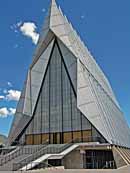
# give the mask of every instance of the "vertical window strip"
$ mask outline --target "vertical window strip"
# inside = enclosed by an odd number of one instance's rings
[[[63,139],[64,139],[63,126],[63,77],[62,79],[63,75],[63,63],[61,58],[61,103],[62,117],[62,143],[64,143]],[[59,50],[59,49],[58,48],[58,50]]]
[[[83,125],[82,122],[83,124],[82,120],[83,116],[82,118],[82,113],[80,111],[80,115],[81,127],[81,142],[83,142]]]
[[[51,97],[50,99],[51,95],[50,96],[51,88],[51,83],[50,85],[51,79],[51,62],[50,60],[49,67],[49,85],[48,83],[49,89],[49,100],[48,98],[49,104],[49,115],[48,113],[49,119],[49,143],[51,143],[51,139],[50,132],[51,128],[50,130],[50,108],[51,104],[50,106]],[[52,55],[51,54],[51,56],[52,56]]]
[[[72,97],[71,84],[70,86],[70,95],[71,107],[71,130],[72,140],[73,142],[73,123],[72,112],[73,114],[72,108],[73,110],[72,103]]]
[[[42,97],[43,93],[42,95],[43,91],[42,89],[41,92],[41,111],[40,109],[41,115],[41,128],[40,132],[41,134],[40,139],[41,137],[40,141],[41,139],[41,145],[42,143],[42,130],[43,128],[42,129],[43,124],[42,123],[43,120],[42,115],[43,117],[42,113],[42,109],[43,99],[42,101],[43,98]]]

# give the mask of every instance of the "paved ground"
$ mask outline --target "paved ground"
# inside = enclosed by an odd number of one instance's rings
[[[9,172],[11,171],[7,171],[3,172],[5,171],[0,171],[0,173],[130,173],[130,166],[126,167],[124,167],[120,169],[116,170],[64,170],[60,169],[54,170],[45,170],[33,171],[29,171],[25,172],[27,171],[21,171],[23,172],[19,171],[14,172],[16,171]]]

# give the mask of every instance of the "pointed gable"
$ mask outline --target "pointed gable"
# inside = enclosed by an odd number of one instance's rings
[[[28,76],[27,81],[23,90],[19,103],[17,107],[16,116],[17,116],[14,120],[12,126],[10,136],[15,135],[13,134],[17,129],[20,121],[23,115],[33,116],[34,111],[38,98],[39,93],[45,73],[52,49],[53,45],[53,41],[56,36],[59,46],[71,80],[77,96],[77,107],[82,113],[93,125],[104,137],[109,143],[124,146],[130,146],[130,131],[121,111],[118,103],[113,92],[108,80],[98,65],[93,57],[76,32],[63,14],[60,8],[56,4],[55,0],[52,0],[49,10],[42,29],[36,50],[33,59],[33,61],[30,67]],[[25,124],[23,122],[23,126],[20,129],[24,128]],[[19,130],[16,134],[16,137],[18,134]]]

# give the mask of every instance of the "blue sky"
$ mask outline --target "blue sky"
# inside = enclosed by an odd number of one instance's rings
[[[130,47],[130,9],[129,11],[130,4],[129,0],[122,1],[124,0],[101,0],[97,1],[93,0],[83,0],[79,1],[71,0],[56,0],[61,7],[63,11],[71,22],[91,52],[94,57],[105,73],[109,79],[113,89],[124,113],[130,127]],[[28,67],[31,62],[32,58],[36,45],[32,41],[32,39],[24,35],[19,26],[21,26],[25,23],[29,22],[34,23],[37,27],[35,33],[39,33],[41,29],[50,1],[51,0],[24,0],[20,1],[16,0],[11,1],[9,0],[2,0],[0,7],[0,22],[1,20],[0,29],[0,96],[2,96],[0,100],[0,108],[6,113],[2,116],[0,116],[0,133],[7,135],[13,118],[12,114],[17,104],[19,92],[22,88],[27,72]]]

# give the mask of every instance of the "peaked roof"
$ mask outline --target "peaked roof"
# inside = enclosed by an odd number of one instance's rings
[[[40,52],[39,50],[44,47],[46,48],[46,47],[48,40],[46,42],[46,38],[48,38],[48,33],[50,38],[49,42],[51,40],[53,36],[51,35],[54,35],[50,33],[54,33],[67,47],[76,57],[80,59],[82,63],[86,66],[88,70],[92,73],[96,80],[98,80],[103,87],[104,89],[111,98],[116,105],[120,108],[118,103],[113,92],[111,87],[107,79],[104,74],[100,68],[97,64],[95,60],[90,53],[87,48],[81,40],[77,33],[73,28],[71,24],[68,20],[66,16],[64,15],[63,14],[60,7],[58,9],[58,7],[55,0],[52,0],[49,9],[47,16],[46,16],[44,24],[41,32],[40,37],[36,51],[34,55],[34,60],[35,62]]]
[[[128,126],[124,119],[118,103],[116,99],[110,84],[103,72],[98,65],[87,48],[81,40],[76,31],[75,31],[65,15],[63,15],[61,8],[57,6],[56,1],[52,0],[48,13],[45,20],[39,41],[37,49],[35,54],[34,59],[37,58],[37,54],[42,46],[42,49],[46,43],[47,46],[47,41],[53,39],[53,35],[57,36],[57,37],[61,42],[64,46],[62,46],[63,49],[67,48],[77,59],[78,68],[80,72],[81,66],[85,69],[85,76],[82,72],[77,79],[77,105],[83,114],[84,113],[89,120],[100,132],[109,142],[121,145],[130,146],[130,131]],[[95,92],[92,100],[88,97],[89,102],[97,102],[89,107],[86,103],[87,94],[90,94],[86,91],[82,96],[82,91],[78,87],[82,83],[84,78],[84,84],[88,85],[87,77],[87,73],[92,75],[93,79],[90,84],[91,85],[90,90]],[[98,93],[102,91],[108,101],[104,106],[103,99],[100,94]],[[100,88],[102,90],[97,93],[97,89],[93,86],[95,85],[93,81],[95,81]],[[80,95],[82,98],[82,105],[81,102]],[[120,131],[118,127],[120,123]],[[111,108],[108,111],[108,106]],[[124,133],[126,135],[124,138]],[[83,96],[86,95],[86,98]],[[101,99],[97,98],[101,97]],[[111,111],[111,113],[108,112]],[[87,113],[90,112],[90,114]]]
[[[75,88],[77,95],[77,106],[79,109],[86,117],[97,129],[107,140],[110,144],[116,144],[124,146],[130,146],[130,131],[128,126],[124,119],[118,103],[115,97],[111,87],[107,79],[102,71],[78,35],[69,22],[67,18],[63,14],[60,8],[56,4],[55,0],[51,0],[51,4],[42,29],[36,50],[34,56],[33,61],[30,67],[28,74],[27,79],[23,93],[23,97],[21,97],[17,108],[16,114],[18,114],[18,118],[15,118],[11,129],[10,136],[14,136],[14,132],[21,120],[22,114],[24,114],[32,117],[36,103],[41,85],[45,72],[50,55],[51,49],[52,51],[54,37],[58,37],[58,42],[62,50],[62,53],[66,56],[73,56],[77,61],[77,80],[73,79],[73,70],[70,66],[69,70],[74,86],[76,82]],[[26,116],[24,119],[26,120]]]

